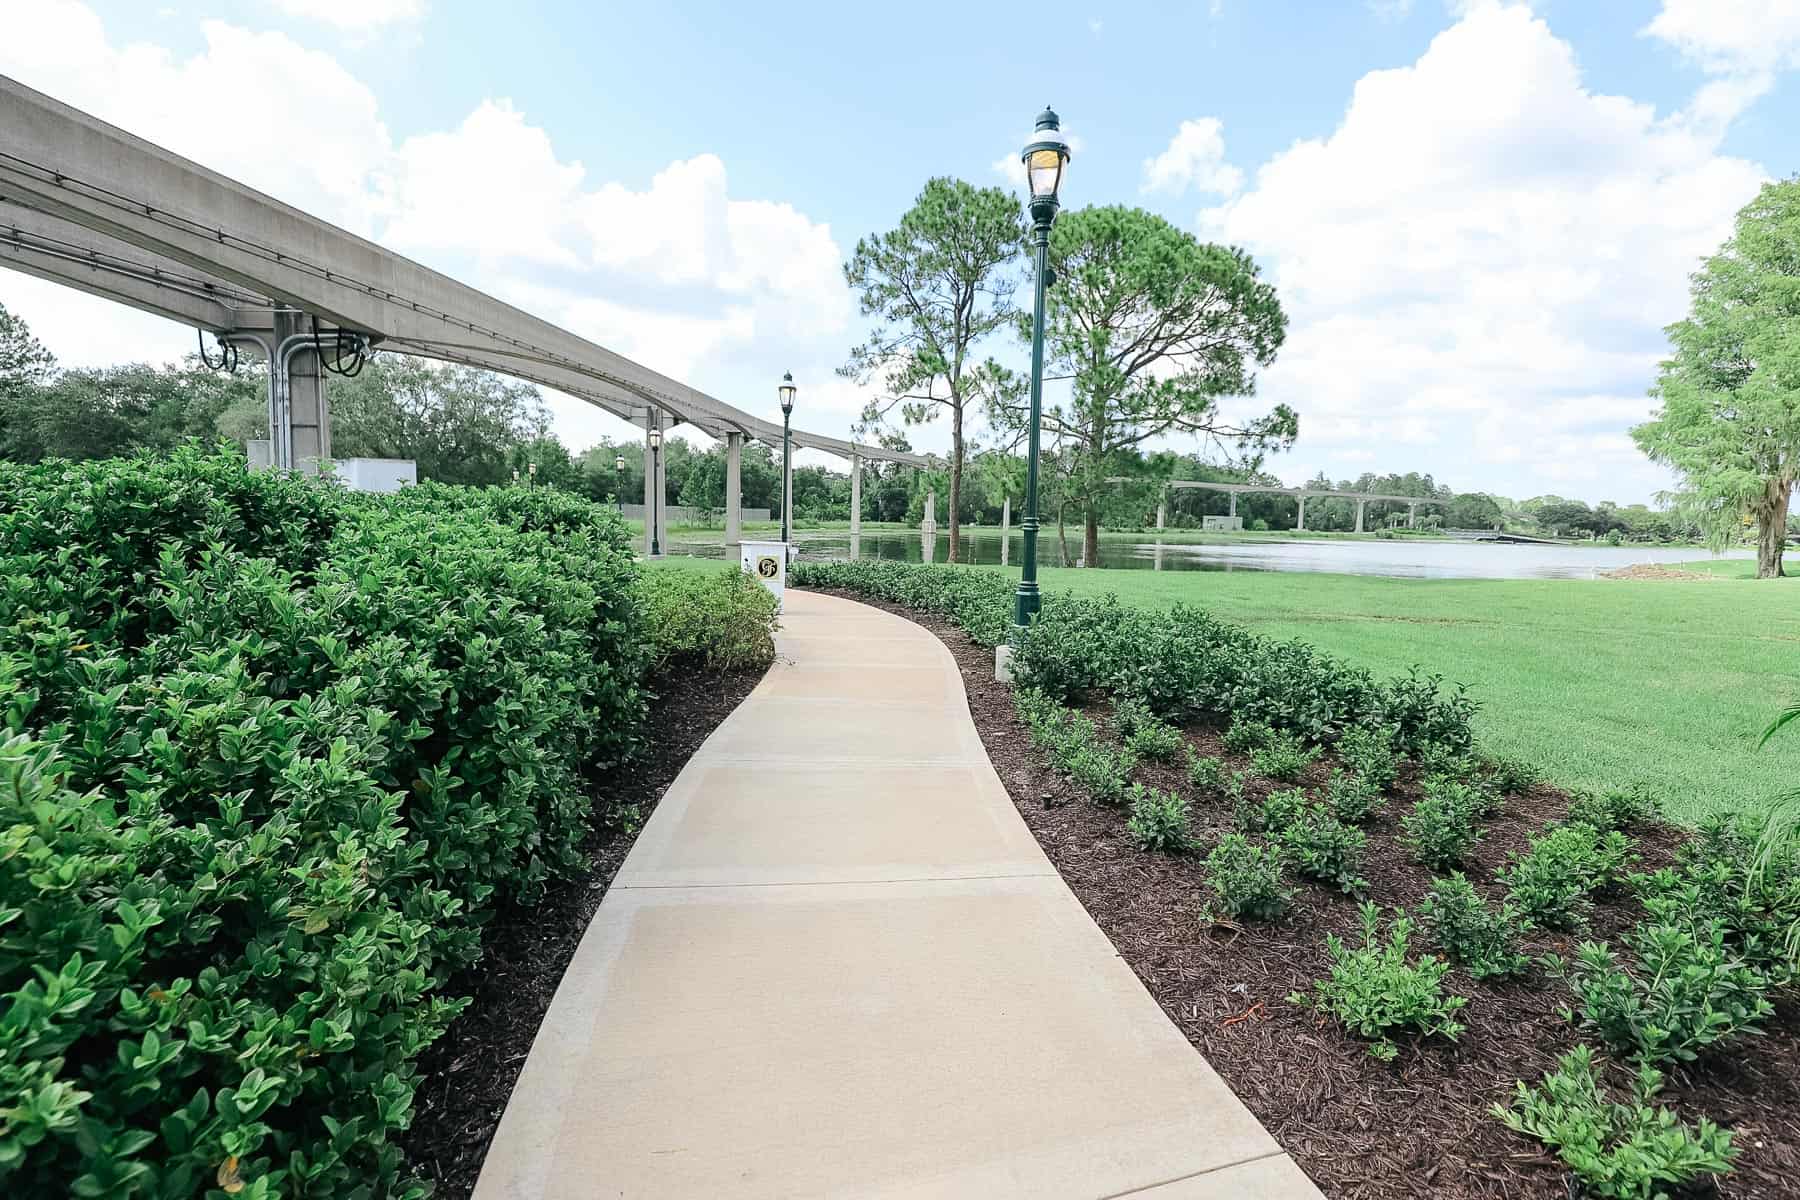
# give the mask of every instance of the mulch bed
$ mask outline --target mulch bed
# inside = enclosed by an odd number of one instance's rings
[[[1173,1021],[1328,1196],[1345,1200],[1568,1200],[1572,1182],[1560,1163],[1489,1116],[1489,1105],[1509,1102],[1516,1079],[1534,1082],[1579,1040],[1558,1009],[1571,1002],[1566,985],[1534,972],[1519,980],[1477,983],[1458,968],[1449,983],[1471,1001],[1459,1016],[1469,1027],[1457,1042],[1402,1040],[1399,1059],[1381,1064],[1358,1041],[1285,999],[1327,974],[1326,932],[1361,942],[1356,900],[1302,879],[1295,907],[1284,921],[1240,927],[1206,920],[1204,871],[1193,858],[1145,853],[1127,840],[1124,811],[1100,808],[1047,764],[1015,714],[1010,689],[993,681],[993,654],[947,622],[898,606],[875,603],[934,631],[960,662],[970,708],[989,755],[1027,824],[1076,895]],[[1720,1187],[1695,1193],[1744,1200],[1800,1195],[1800,1003],[1781,1004],[1766,1037],[1737,1039],[1688,1067],[1671,1067],[1663,1100],[1688,1122],[1705,1116],[1735,1131],[1740,1159]],[[1432,879],[1398,844],[1398,817],[1416,796],[1416,780],[1403,776],[1386,809],[1367,820],[1369,898],[1385,907],[1416,907]],[[1565,815],[1568,796],[1540,786],[1512,798],[1491,818],[1467,876],[1492,901],[1500,894],[1492,874],[1544,823]],[[1601,896],[1587,937],[1613,937],[1641,915],[1627,896]],[[1668,862],[1682,835],[1661,827],[1636,839],[1647,870]],[[1144,763],[1135,774],[1140,782],[1189,794],[1180,765]],[[1193,824],[1202,845],[1231,828],[1230,812],[1194,804]],[[1535,938],[1528,950],[1571,957],[1580,936],[1553,934]],[[1208,729],[1186,731],[1197,750],[1243,767]],[[1328,767],[1315,763],[1305,784],[1322,784]]]
[[[446,994],[472,996],[472,1003],[420,1060],[414,1119],[402,1142],[412,1168],[435,1186],[435,1200],[460,1200],[471,1194],[494,1132],[547,1009],[581,938],[642,825],[689,758],[762,678],[763,670],[713,673],[691,671],[667,672],[648,684],[653,695],[647,728],[655,734],[647,751],[637,760],[591,781],[595,813],[617,812],[621,806],[637,805],[641,819],[627,827],[601,827],[588,839],[588,872],[553,886],[538,906],[503,909],[485,931],[483,959],[470,971],[450,983]]]

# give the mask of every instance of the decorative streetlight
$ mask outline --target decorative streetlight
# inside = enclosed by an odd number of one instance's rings
[[[528,482],[528,486],[534,486],[537,473],[537,464],[534,462],[530,462],[527,468],[529,477]]]
[[[778,390],[784,422],[782,513],[782,542],[787,543],[791,542],[792,527],[791,522],[792,479],[791,456],[791,414],[795,403],[796,388],[790,372],[785,372]]]
[[[1014,624],[1021,637],[1039,611],[1041,599],[1037,578],[1038,485],[1046,291],[1049,276],[1048,247],[1050,230],[1059,208],[1058,193],[1070,152],[1056,113],[1048,107],[1037,118],[1034,134],[1022,152],[1029,188],[1029,210],[1033,221],[1034,287],[1026,496],[1022,523],[1023,547],[1022,577],[1016,594]]]
[[[659,536],[659,509],[661,488],[660,483],[660,450],[661,434],[659,429],[653,426],[647,430],[647,438],[651,454],[648,479],[648,489],[651,497],[650,520],[650,556],[654,558],[661,555]]]
[[[615,457],[616,486],[615,497],[616,510],[622,518],[622,500],[624,476],[626,465],[626,458],[620,454]]]

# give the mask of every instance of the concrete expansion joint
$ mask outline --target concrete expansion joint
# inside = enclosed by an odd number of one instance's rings
[[[683,882],[649,882],[615,881],[612,888],[636,891],[666,891],[814,887],[867,888],[894,885],[910,885],[940,883],[952,885],[991,880],[1055,878],[1059,875],[1052,866],[1041,869],[1024,869],[975,874],[940,873],[936,874],[883,877],[862,877],[848,876],[837,879],[820,879],[792,878],[745,881]]]
[[[1236,1170],[1261,1162],[1286,1157],[1286,1152],[1278,1149],[1267,1153],[1247,1157],[1233,1162],[1211,1167],[1124,1192],[1117,1192],[1095,1197],[1095,1200],[1128,1200],[1132,1197],[1152,1195],[1156,1192],[1187,1181]]]

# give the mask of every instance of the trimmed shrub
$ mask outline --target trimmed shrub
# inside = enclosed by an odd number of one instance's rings
[[[1299,738],[1286,734],[1277,733],[1261,747],[1252,751],[1250,757],[1253,768],[1265,778],[1286,782],[1297,780],[1305,770],[1318,756],[1318,749],[1306,746]]]
[[[1226,794],[1228,785],[1227,771],[1224,763],[1216,757],[1200,755],[1189,747],[1187,758],[1187,775],[1190,784],[1197,793],[1204,796],[1218,796]]]
[[[1660,814],[1660,803],[1654,793],[1640,784],[1621,789],[1612,789],[1602,792],[1578,792],[1574,794],[1567,818],[1569,824],[1585,824],[1603,832],[1616,831],[1628,832],[1639,830],[1657,819]]]
[[[1312,804],[1304,789],[1295,788],[1271,792],[1262,801],[1255,801],[1245,790],[1238,794],[1237,824],[1247,832],[1279,832],[1298,820]]]
[[[424,486],[393,497],[353,496],[318,482],[247,471],[236,455],[185,450],[167,458],[0,468],[0,1004],[0,1090],[10,1108],[0,1142],[0,1179],[17,1195],[190,1196],[215,1186],[247,1195],[416,1195],[390,1134],[410,1120],[415,1059],[462,1006],[442,986],[479,956],[481,927],[499,902],[536,898],[549,878],[577,866],[591,813],[579,772],[619,761],[639,748],[646,656],[637,579],[623,527],[610,512],[571,497]]]
[[[1071,779],[1086,791],[1095,802],[1109,806],[1117,806],[1125,801],[1132,771],[1135,767],[1135,760],[1128,754],[1103,745],[1091,744],[1076,751],[1068,766]]]
[[[1276,731],[1264,721],[1250,719],[1234,720],[1222,736],[1222,741],[1226,749],[1234,754],[1247,755],[1272,743],[1276,737]]]
[[[1252,842],[1240,834],[1229,834],[1221,838],[1205,860],[1210,885],[1228,916],[1271,921],[1286,912],[1294,894],[1286,882],[1283,858],[1278,851]]]
[[[670,569],[646,571],[637,586],[643,604],[645,632],[656,667],[679,662],[721,671],[768,667],[775,655],[773,635],[777,625],[775,597],[745,571],[704,572]]]
[[[1318,744],[1355,725],[1393,726],[1395,747],[1407,753],[1431,743],[1466,753],[1475,705],[1461,689],[1445,690],[1440,678],[1416,672],[1383,682],[1300,641],[1274,642],[1183,604],[1161,611],[1127,608],[1114,599],[1078,599],[1051,593],[1013,664],[1015,680],[1067,702],[1110,691],[1137,698],[1161,719],[1181,725],[1202,717],[1219,724],[1240,718],[1264,722]],[[795,586],[843,590],[944,615],[986,645],[1006,638],[1014,583],[992,571],[868,561],[795,564],[790,577]]]
[[[1142,849],[1170,853],[1184,853],[1190,846],[1188,804],[1178,794],[1134,784],[1130,792],[1130,815],[1127,827],[1132,840]]]
[[[1795,825],[1792,812],[1779,810],[1754,816],[1716,816],[1704,822],[1694,839],[1682,847],[1676,867],[1632,876],[1630,881],[1654,921],[1702,927],[1717,925],[1733,955],[1768,976],[1774,986],[1789,986],[1800,974],[1800,826]]]
[[[1414,860],[1433,869],[1442,870],[1461,866],[1481,836],[1476,824],[1480,809],[1480,794],[1473,789],[1442,777],[1435,777],[1426,781],[1423,795],[1401,819],[1402,831],[1401,842],[1409,849]]]
[[[1397,914],[1385,942],[1380,937],[1380,910],[1373,902],[1362,904],[1363,945],[1352,948],[1328,933],[1326,943],[1331,965],[1329,977],[1314,984],[1314,996],[1291,995],[1289,1001],[1310,1006],[1337,1017],[1350,1032],[1369,1041],[1372,1056],[1387,1061],[1397,1056],[1393,1033],[1412,1032],[1423,1036],[1440,1035],[1454,1041],[1465,1028],[1454,1015],[1468,1003],[1465,997],[1444,994],[1442,985],[1450,965],[1432,957],[1408,958],[1412,920]]]
[[[1418,914],[1435,943],[1454,961],[1462,965],[1475,980],[1505,976],[1525,971],[1531,959],[1519,950],[1521,936],[1533,926],[1512,904],[1506,904],[1497,912],[1489,908],[1460,871],[1445,879],[1434,880]]]
[[[1379,787],[1365,777],[1357,774],[1334,770],[1325,788],[1324,803],[1340,820],[1352,823],[1360,823],[1385,805],[1385,800]]]
[[[1582,943],[1574,963],[1572,985],[1581,1006],[1581,1021],[1607,1045],[1647,1063],[1693,1060],[1700,1049],[1742,1032],[1760,1033],[1760,1023],[1773,1013],[1766,976],[1735,958],[1727,949],[1723,927],[1716,921],[1703,927],[1647,923],[1627,933],[1623,939],[1636,961],[1622,963],[1606,943]]]
[[[1273,836],[1286,853],[1287,859],[1298,873],[1332,885],[1347,893],[1358,894],[1366,890],[1369,883],[1360,875],[1367,837],[1361,829],[1343,822],[1321,805],[1309,804],[1274,832]]]
[[[1356,726],[1344,729],[1335,746],[1336,756],[1348,771],[1368,782],[1378,792],[1392,786],[1398,774],[1399,758],[1394,749],[1397,732],[1392,726]]]
[[[1703,1118],[1696,1127],[1684,1124],[1668,1109],[1651,1105],[1664,1084],[1661,1073],[1647,1064],[1639,1066],[1632,1098],[1627,1102],[1613,1101],[1606,1096],[1590,1048],[1578,1046],[1560,1058],[1558,1067],[1533,1088],[1519,1081],[1511,1108],[1495,1105],[1490,1112],[1510,1128],[1556,1151],[1586,1195],[1632,1200],[1664,1200],[1671,1188],[1684,1189],[1704,1178],[1728,1172],[1737,1153],[1730,1132]]]
[[[1519,795],[1527,792],[1541,779],[1541,773],[1534,764],[1520,758],[1483,754],[1478,757],[1485,769],[1487,778],[1495,790],[1504,795]]]
[[[1171,761],[1184,745],[1180,731],[1156,718],[1142,702],[1127,698],[1116,701],[1114,723],[1122,737],[1127,750],[1141,760],[1160,761]]]
[[[1497,872],[1497,879],[1508,887],[1508,900],[1536,923],[1553,928],[1570,928],[1583,924],[1592,908],[1592,894],[1620,879],[1634,858],[1629,839],[1617,830],[1603,833],[1586,824],[1570,824],[1555,827],[1531,838],[1527,852],[1508,854],[1508,866]]]

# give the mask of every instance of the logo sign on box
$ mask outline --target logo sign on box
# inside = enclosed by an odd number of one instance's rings
[[[740,547],[740,560],[742,568],[760,581],[776,598],[779,612],[784,595],[788,546],[781,542],[758,542],[744,541]]]

